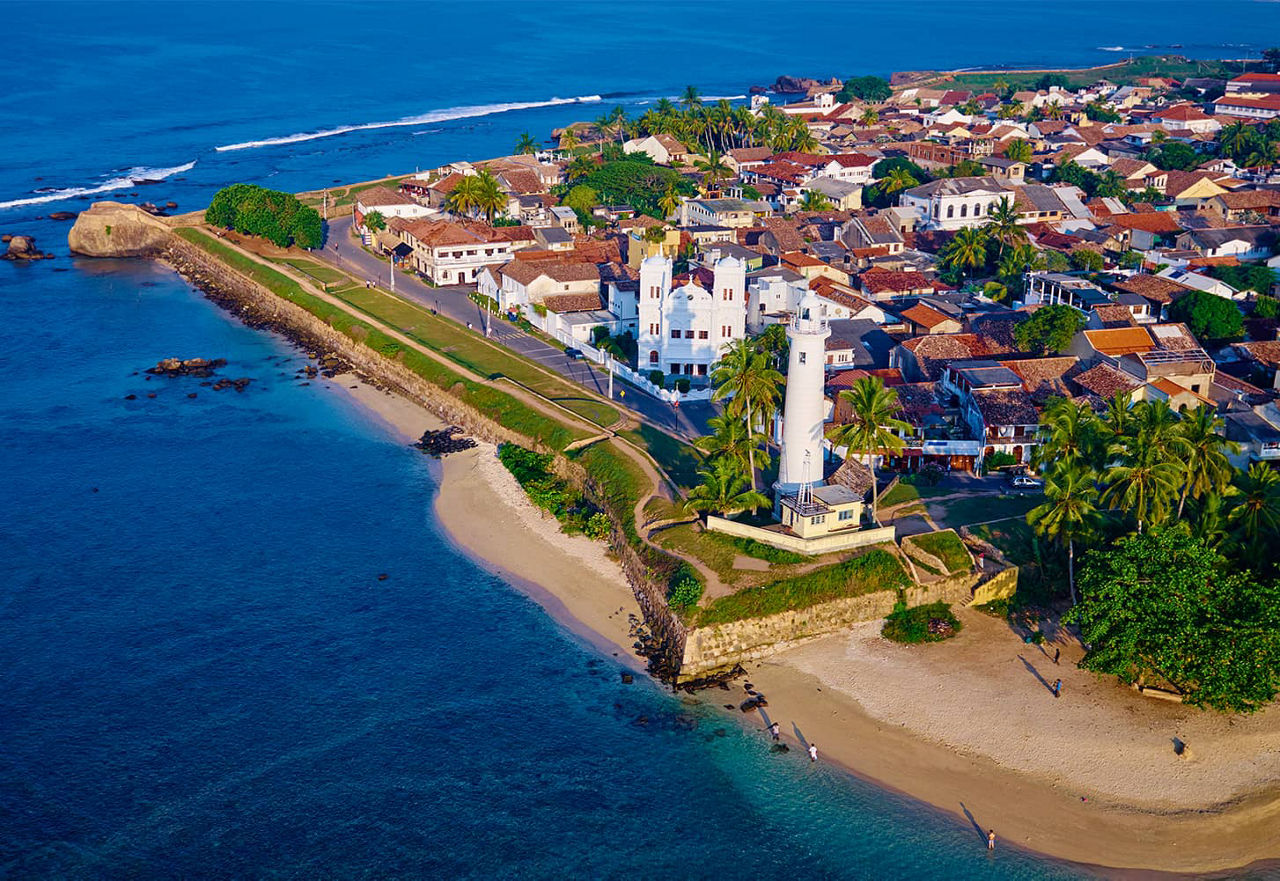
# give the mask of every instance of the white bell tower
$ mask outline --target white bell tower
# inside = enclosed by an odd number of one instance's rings
[[[779,478],[775,485],[777,496],[797,494],[803,486],[819,486],[823,484],[823,470],[825,343],[830,334],[829,325],[820,316],[821,302],[811,289],[801,299],[787,333],[790,346],[788,371],[784,404]]]

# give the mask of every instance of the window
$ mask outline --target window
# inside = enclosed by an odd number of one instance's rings
[[[659,353],[655,350],[651,350],[649,354],[649,364],[657,364],[659,360]]]
[[[701,330],[703,331],[698,331],[698,338],[704,340],[709,339],[709,332],[705,330]]]
[[[694,366],[691,362],[684,365],[684,371],[683,371],[685,375],[692,375],[693,373]]]
[[[660,290],[659,286],[650,286],[650,294],[651,298],[660,298]]]
[[[850,509],[840,511],[838,515],[838,520],[842,522],[852,520],[854,516],[854,511]]]
[[[982,206],[981,202],[979,204],[975,205],[975,216],[982,216]]]
[[[960,217],[964,219],[967,215],[968,207],[967,203],[961,204],[960,209]]]
[[[699,364],[698,367],[697,372],[699,376],[704,376],[704,377],[708,375],[708,365],[704,364]]]
[[[684,338],[689,339],[694,339],[694,332],[692,329],[684,330]]]
[[[954,205],[947,205],[947,211],[946,215],[948,219],[952,218],[954,214]]]
[[[732,289],[725,288],[722,292],[722,296],[723,300],[728,301],[732,301],[734,298]]]
[[[731,331],[731,327],[727,326],[722,326],[722,338],[730,338],[732,335]]]
[[[656,323],[650,323],[649,328],[649,335],[658,335],[660,332],[660,326]]]
[[[825,515],[814,515],[811,520],[811,523],[815,525],[825,523]]]
[[[681,333],[679,329],[672,329],[670,334],[672,339],[681,339]]]
[[[676,375],[680,373],[680,364],[672,362],[669,366],[668,373],[671,375]]]
[[[798,364],[806,364],[806,354],[803,350],[798,353]]]

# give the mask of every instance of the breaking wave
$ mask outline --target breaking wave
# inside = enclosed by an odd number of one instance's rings
[[[221,152],[297,143],[345,134],[350,132],[419,125],[430,123],[472,118],[513,111],[570,104],[595,103],[601,100],[600,94],[567,98],[554,98],[543,101],[502,103],[446,108],[396,120],[340,126],[334,128],[219,146],[214,149]]]
[[[193,161],[184,165],[167,168],[135,167],[97,184],[59,189],[38,190],[35,195],[0,203],[0,209],[4,209],[59,201],[72,198],[109,192],[132,187],[145,181],[158,181],[191,170],[197,163]]]

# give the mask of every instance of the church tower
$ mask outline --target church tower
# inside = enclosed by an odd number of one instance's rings
[[[790,346],[788,371],[784,404],[779,478],[775,486],[777,496],[797,494],[803,487],[822,485],[823,472],[825,341],[830,335],[829,325],[820,316],[821,303],[815,293],[810,290],[801,300],[787,333]]]

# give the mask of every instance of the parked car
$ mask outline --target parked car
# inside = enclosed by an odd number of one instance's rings
[[[570,360],[580,360],[584,355],[580,349],[572,347],[567,347],[564,349],[564,353]]]
[[[1018,476],[1013,478],[1012,482],[1012,486],[1016,488],[1033,489],[1038,489],[1042,486],[1040,481],[1027,476]]]

